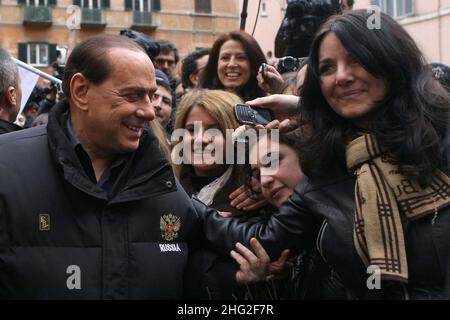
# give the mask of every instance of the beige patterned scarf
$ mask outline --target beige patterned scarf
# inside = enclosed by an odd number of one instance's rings
[[[366,266],[373,265],[380,267],[381,279],[408,282],[408,270],[403,229],[400,217],[400,213],[404,214],[410,220],[418,219],[429,214],[437,214],[438,210],[450,204],[450,178],[442,172],[437,170],[431,184],[424,189],[415,181],[410,180],[399,172],[398,166],[389,161],[388,157],[383,153],[373,135],[367,134],[357,138],[348,144],[346,151],[347,168],[357,176],[355,188],[355,213],[354,240],[357,252]]]

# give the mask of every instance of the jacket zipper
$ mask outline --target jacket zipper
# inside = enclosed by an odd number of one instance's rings
[[[318,235],[316,241],[316,247],[318,251],[322,257],[324,261],[328,263],[326,259],[325,258],[322,248],[323,237],[325,230],[328,225],[328,223],[326,219],[325,219],[322,224],[319,230]]]

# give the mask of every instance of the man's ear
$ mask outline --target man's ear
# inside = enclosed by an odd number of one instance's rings
[[[13,86],[9,86],[6,92],[5,98],[6,100],[7,105],[9,108],[13,108],[17,106],[17,90]]]
[[[86,111],[88,108],[88,94],[90,82],[86,79],[84,75],[80,73],[75,73],[72,77],[70,81],[70,97],[76,107],[82,110]]]
[[[194,86],[197,86],[199,82],[199,76],[197,72],[191,74],[190,73],[189,78],[192,84],[194,84]]]

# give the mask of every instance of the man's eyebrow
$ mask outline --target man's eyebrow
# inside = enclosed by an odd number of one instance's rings
[[[140,87],[136,86],[132,86],[130,87],[126,87],[119,90],[120,95],[121,94],[134,93],[145,93],[149,92],[154,93],[156,90],[153,88],[147,87],[149,88]]]

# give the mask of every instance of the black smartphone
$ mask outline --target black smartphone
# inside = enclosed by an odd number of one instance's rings
[[[266,125],[273,120],[271,109],[257,108],[254,109],[247,105],[243,104],[236,104],[234,107],[235,114],[237,119],[240,124],[253,125],[261,124],[262,125]]]
[[[261,73],[263,78],[266,79],[267,73],[267,65],[266,63],[262,63],[261,68]]]

